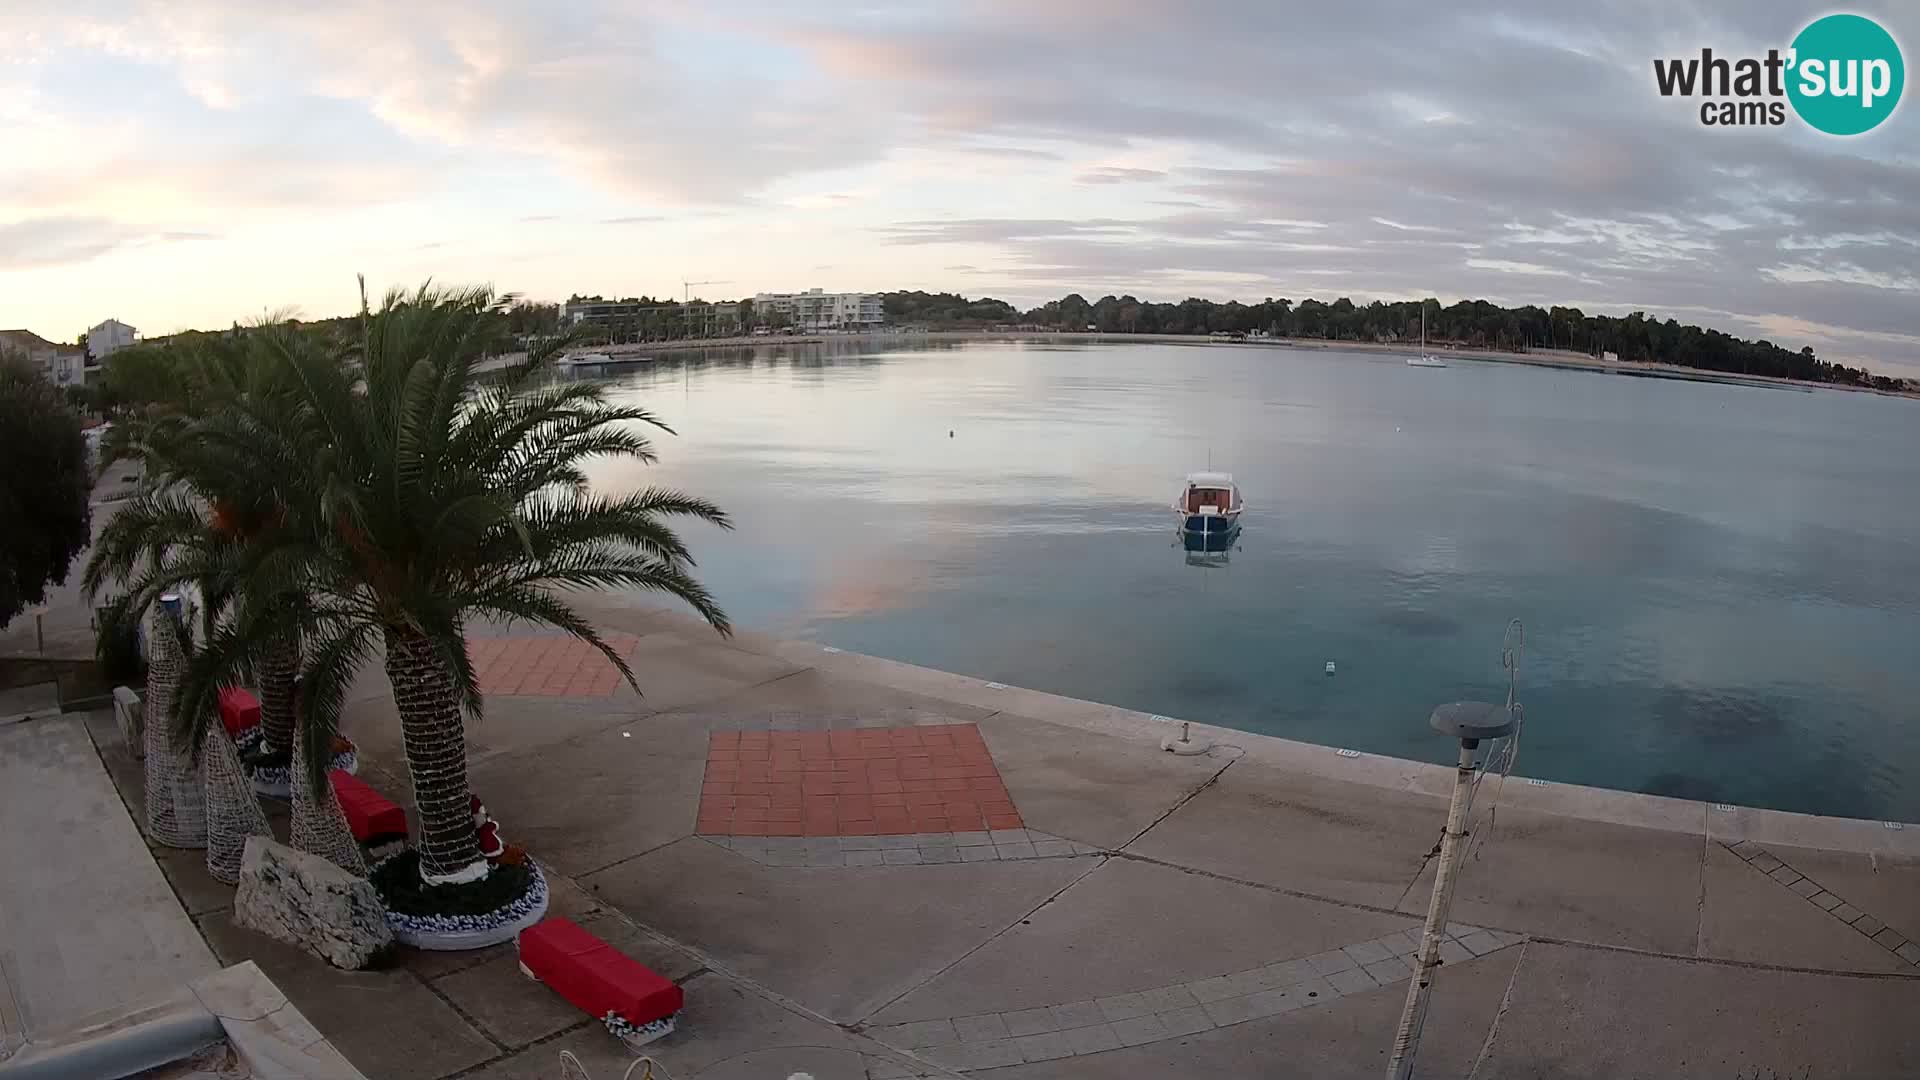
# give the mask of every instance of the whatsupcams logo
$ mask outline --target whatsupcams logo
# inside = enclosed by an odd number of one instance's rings
[[[1831,14],[1815,20],[1802,29],[1785,51],[1770,48],[1764,57],[1727,58],[1704,47],[1698,57],[1653,60],[1656,87],[1663,97],[1700,98],[1699,121],[1708,127],[1785,125],[1789,106],[1801,121],[1824,133],[1840,136],[1860,135],[1882,124],[1896,110],[1904,85],[1904,66],[1900,48],[1890,33],[1872,19],[1852,14]]]

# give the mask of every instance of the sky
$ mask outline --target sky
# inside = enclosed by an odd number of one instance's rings
[[[111,316],[153,335],[291,311],[317,318],[354,309],[360,273],[376,293],[431,277],[553,300],[577,293],[731,298],[760,291],[927,289],[996,296],[1025,307],[1072,292],[1153,299],[1483,299],[1679,318],[1897,375],[1920,377],[1920,111],[1911,100],[1872,133],[1837,139],[1804,126],[1705,128],[1694,103],[1657,95],[1654,58],[1765,54],[1829,8],[1804,3],[1605,0],[1283,3],[1266,0],[919,0],[882,4],[747,2],[303,2],[8,0],[0,4],[0,324],[64,342]],[[1876,17],[1915,59],[1920,5],[1860,3],[1845,9]]]

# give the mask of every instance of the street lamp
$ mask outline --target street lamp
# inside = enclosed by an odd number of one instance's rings
[[[1456,876],[1468,836],[1467,823],[1475,789],[1477,751],[1482,741],[1516,736],[1523,713],[1516,697],[1522,629],[1517,619],[1509,624],[1501,658],[1509,676],[1506,705],[1479,702],[1456,702],[1438,706],[1429,717],[1433,730],[1459,742],[1459,756],[1435,881],[1414,970],[1386,1073],[1388,1080],[1410,1080],[1430,997],[1434,973],[1440,964],[1439,953],[1452,902]],[[1511,753],[1504,759],[1510,768]]]

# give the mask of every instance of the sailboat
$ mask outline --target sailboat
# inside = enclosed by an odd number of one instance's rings
[[[1422,309],[1421,354],[1416,356],[1410,356],[1406,358],[1406,364],[1411,367],[1432,368],[1444,368],[1448,366],[1444,360],[1431,354],[1426,351],[1426,314],[1423,302]]]

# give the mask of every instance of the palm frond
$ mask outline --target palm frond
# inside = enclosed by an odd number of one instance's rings
[[[305,646],[305,663],[296,700],[309,775],[305,780],[319,790],[332,759],[332,739],[337,735],[346,693],[356,672],[371,658],[380,634],[376,625],[369,620],[325,620],[310,635]]]
[[[594,647],[613,663],[625,680],[639,692],[637,681],[628,662],[601,637],[595,627],[554,596],[538,588],[519,587],[498,592],[485,605],[476,605],[477,609],[514,621],[522,621],[558,628]]]

